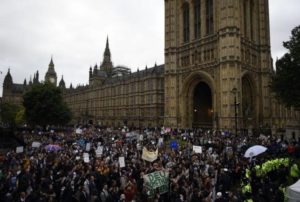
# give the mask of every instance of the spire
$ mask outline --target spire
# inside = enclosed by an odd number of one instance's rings
[[[112,74],[113,69],[113,65],[111,59],[111,55],[109,47],[109,40],[107,35],[106,46],[106,48],[105,48],[103,60],[100,66],[100,70],[105,71],[108,76],[110,77]]]
[[[53,56],[51,56],[51,60],[49,64],[49,68],[50,66],[53,67],[54,67],[53,58]]]
[[[25,87],[27,85],[27,81],[25,77],[23,84]]]
[[[6,88],[8,88],[12,86],[13,82],[12,77],[10,73],[10,68],[8,68],[8,71],[4,79],[3,87]]]
[[[29,85],[32,85],[32,76],[30,76]]]
[[[109,42],[108,35],[107,37],[106,44],[105,53],[104,51],[104,56],[110,56]]]
[[[36,76],[36,80],[38,84],[39,82],[39,71],[37,69]]]
[[[92,66],[90,66],[89,71],[89,75],[91,79],[92,76]]]
[[[59,83],[59,87],[63,89],[65,89],[65,83],[63,78],[63,74]]]

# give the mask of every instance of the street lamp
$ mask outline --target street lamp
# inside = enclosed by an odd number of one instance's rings
[[[237,103],[237,99],[236,96],[237,92],[237,88],[234,87],[232,90],[232,92],[234,95],[234,102],[235,116],[235,135],[237,138],[237,105],[239,105],[239,103]]]

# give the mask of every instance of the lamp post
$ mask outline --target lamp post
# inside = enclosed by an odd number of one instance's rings
[[[235,117],[235,135],[237,138],[237,105],[240,103],[237,103],[236,92],[237,94],[237,88],[234,87],[232,90],[232,92],[234,95],[234,103]]]

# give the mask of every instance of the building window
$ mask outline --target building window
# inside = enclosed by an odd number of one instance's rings
[[[153,90],[153,83],[152,79],[149,79],[148,82],[148,89],[146,90]]]
[[[214,26],[213,19],[214,21],[213,16],[213,0],[206,0],[206,34],[209,35],[207,34],[212,34],[213,32],[213,24]]]
[[[194,29],[195,39],[197,39],[201,37],[201,0],[195,0],[194,5],[194,21],[195,19],[194,24],[195,22],[194,26]]]
[[[252,41],[254,38],[254,25],[253,21],[254,13],[254,4],[253,0],[251,0],[250,3],[250,30],[251,28],[250,32],[251,36],[250,37]]]
[[[184,42],[188,42],[189,40],[189,4],[187,3],[186,2],[183,6],[183,40]]]
[[[248,34],[247,33],[247,27],[248,25],[247,18],[248,20],[247,15],[247,4],[248,0],[244,0],[243,2],[243,6],[244,18],[244,35],[246,38]]]

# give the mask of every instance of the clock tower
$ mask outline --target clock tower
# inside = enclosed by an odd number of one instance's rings
[[[48,70],[45,76],[45,82],[49,82],[55,85],[56,87],[57,85],[57,75],[54,68],[54,65],[52,57],[51,56],[51,60],[50,63],[48,67]]]

